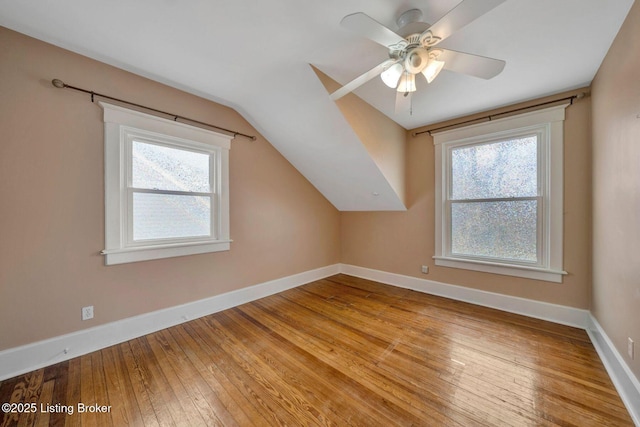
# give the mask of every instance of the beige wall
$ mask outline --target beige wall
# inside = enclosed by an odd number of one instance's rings
[[[569,272],[562,284],[435,266],[432,258],[435,250],[434,189],[435,184],[433,139],[427,133],[414,137],[407,131],[407,173],[406,177],[408,212],[342,212],[341,231],[342,262],[359,266],[510,295],[580,308],[589,308],[591,279],[590,248],[591,199],[590,194],[590,99],[585,97],[566,109],[565,138],[564,269]],[[421,274],[421,265],[428,265],[430,270],[428,275]],[[554,97],[578,93],[574,91]]]
[[[151,311],[181,304],[262,282],[339,262],[339,212],[261,136],[255,143],[239,138],[234,141],[230,152],[230,202],[232,251],[105,267],[103,257],[98,254],[104,247],[103,136],[102,109],[88,101],[90,96],[69,90],[56,89],[49,82],[57,77],[68,83],[251,134],[257,132],[233,110],[27,37],[0,27],[0,235],[0,350],[21,345]],[[81,306],[95,305],[95,320],[80,321]]]
[[[640,116],[640,2],[635,2],[596,76],[592,84],[593,102],[593,260],[593,295],[592,312],[636,376],[640,380]],[[627,355],[627,340],[629,336],[635,341],[635,359],[631,360]]]

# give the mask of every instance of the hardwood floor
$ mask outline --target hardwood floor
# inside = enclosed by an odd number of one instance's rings
[[[183,425],[188,426],[315,425],[338,426],[629,426],[633,425],[585,331],[342,275],[338,275],[39,370],[0,383],[0,403],[11,402],[16,409],[36,409],[30,413],[0,413],[1,426]],[[90,412],[98,404],[105,412]]]

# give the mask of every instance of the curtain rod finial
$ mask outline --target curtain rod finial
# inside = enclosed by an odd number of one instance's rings
[[[62,80],[58,79],[53,79],[51,82],[53,86],[54,86],[57,88],[64,88],[66,85]]]

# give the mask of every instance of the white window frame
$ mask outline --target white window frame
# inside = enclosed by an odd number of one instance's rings
[[[435,149],[435,175],[436,179],[435,198],[435,265],[534,279],[560,283],[566,273],[563,268],[563,132],[566,104],[474,125],[433,134]],[[451,251],[450,189],[451,185],[451,150],[463,146],[471,146],[506,140],[536,134],[538,141],[538,176],[539,182],[538,211],[541,216],[538,222],[538,262],[530,263],[507,260],[455,255]]]
[[[228,167],[231,136],[211,131],[102,102],[98,102],[104,111],[105,148],[105,249],[101,252],[105,257],[105,264],[110,265],[229,250],[231,241],[229,234],[229,200]],[[129,184],[131,177],[131,149],[133,140],[167,147],[210,154],[211,210],[211,235],[202,237],[158,239],[134,242],[132,232],[132,191]]]

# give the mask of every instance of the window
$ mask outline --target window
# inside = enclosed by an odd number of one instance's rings
[[[516,116],[434,134],[436,153],[436,265],[474,270],[556,282],[561,282],[565,273],[562,269],[562,204],[563,124],[566,104]]]
[[[105,134],[105,208],[106,224],[105,237],[106,247],[103,252],[107,265],[226,250],[230,248],[228,212],[228,151],[232,137],[104,103],[100,103],[104,110]]]

